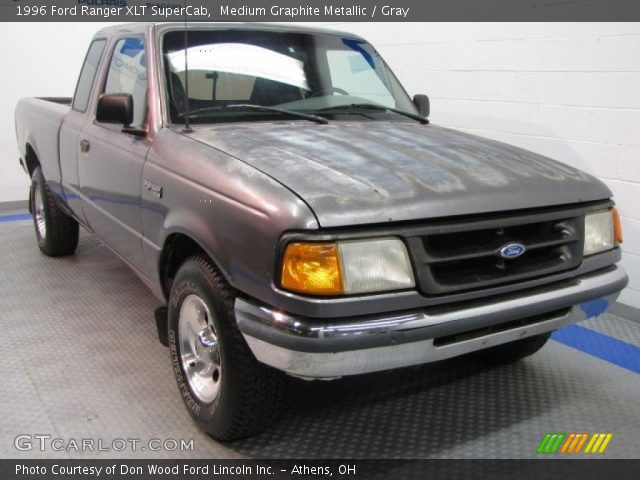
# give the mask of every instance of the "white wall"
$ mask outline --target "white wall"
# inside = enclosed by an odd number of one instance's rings
[[[596,175],[612,189],[622,216],[625,241],[623,245],[623,263],[631,279],[630,285],[620,297],[621,302],[640,308],[640,23],[414,23],[392,24],[354,23],[324,23],[328,27],[361,34],[377,47],[411,94],[427,93],[431,100],[431,120],[435,123],[514,144],[554,158]]]
[[[26,200],[28,195],[28,177],[19,166],[14,123],[14,112],[17,101],[22,97],[39,96],[72,96],[75,89],[76,81],[90,41],[97,30],[111,24],[105,23],[46,23],[2,23],[0,30],[0,127],[0,202]]]
[[[426,93],[432,98],[432,122],[515,144],[552,157],[593,173],[606,182],[613,191],[622,215],[625,237],[623,262],[631,278],[631,286],[622,293],[621,301],[640,309],[640,23],[551,24],[475,23],[451,24],[410,23],[398,24],[352,23],[327,25],[361,34],[373,42],[411,93]],[[2,75],[0,79],[0,201],[24,199],[28,180],[18,167],[13,122],[13,110],[18,99],[24,96],[71,96],[90,37],[104,24],[5,24],[0,29]]]

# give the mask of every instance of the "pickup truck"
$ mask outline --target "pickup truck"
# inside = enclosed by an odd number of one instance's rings
[[[516,147],[430,124],[428,96],[410,97],[377,51],[365,40],[353,34],[294,26],[255,24],[138,24],[99,30],[89,47],[73,98],[21,99],[15,115],[21,165],[31,177],[30,204],[39,249],[47,256],[73,255],[78,243],[79,225],[96,235],[138,275],[162,302],[155,315],[159,338],[167,346],[179,392],[193,419],[215,439],[230,440],[252,435],[267,427],[282,410],[286,374],[305,379],[330,379],[412,366],[468,354],[482,362],[512,362],[537,352],[557,328],[603,313],[629,281],[620,262],[622,234],[611,191],[600,181],[577,169]]]

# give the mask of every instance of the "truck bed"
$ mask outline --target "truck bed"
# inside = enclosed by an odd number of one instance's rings
[[[36,100],[41,100],[49,102],[56,103],[62,105],[71,106],[72,101],[72,97],[35,97]]]
[[[59,135],[62,122],[70,110],[72,98],[63,97],[43,97],[41,98],[28,98],[20,100],[16,108],[16,131],[21,159],[25,160],[27,143],[32,146],[40,162],[45,178],[60,178],[59,151]]]

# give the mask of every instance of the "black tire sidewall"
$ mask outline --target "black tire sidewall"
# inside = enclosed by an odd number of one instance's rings
[[[36,238],[39,249],[47,256],[56,257],[74,254],[77,248],[79,237],[79,225],[77,221],[62,210],[58,204],[56,198],[49,189],[40,167],[36,167],[33,172],[30,193],[30,201]],[[37,206],[35,201],[36,193],[40,194],[45,220],[45,234],[44,239],[39,233],[36,217]]]
[[[225,323],[226,310],[220,300],[216,298],[214,286],[210,283],[205,273],[196,262],[188,261],[180,268],[173,285],[168,306],[168,329],[169,349],[172,367],[181,396],[191,416],[207,430],[225,430],[226,420],[232,417],[231,412],[227,412],[233,405],[232,397],[235,382],[233,365],[228,351],[229,347],[228,334]],[[185,298],[191,294],[195,294],[204,300],[213,315],[212,321],[214,325],[219,344],[222,370],[222,378],[220,388],[216,399],[209,403],[203,403],[194,394],[187,380],[180,357],[179,318],[180,310]]]

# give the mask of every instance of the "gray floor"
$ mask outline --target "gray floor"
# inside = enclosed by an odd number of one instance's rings
[[[604,456],[608,458],[638,458],[640,454],[640,375],[552,341],[536,356],[513,366],[485,369],[465,358],[423,367],[326,383],[291,380],[287,412],[280,424],[259,437],[223,445],[201,433],[185,411],[173,379],[167,351],[157,342],[153,317],[157,301],[131,272],[94,237],[83,234],[77,255],[63,259],[47,259],[37,251],[30,221],[0,223],[0,305],[2,380],[0,391],[0,457],[95,457],[304,458],[536,458],[536,447],[546,432],[614,432],[614,438]],[[103,439],[107,445],[114,439],[193,439],[193,452],[63,452],[17,451],[13,440],[20,434],[45,434],[64,439]],[[640,325],[608,314],[581,325],[640,346]]]

